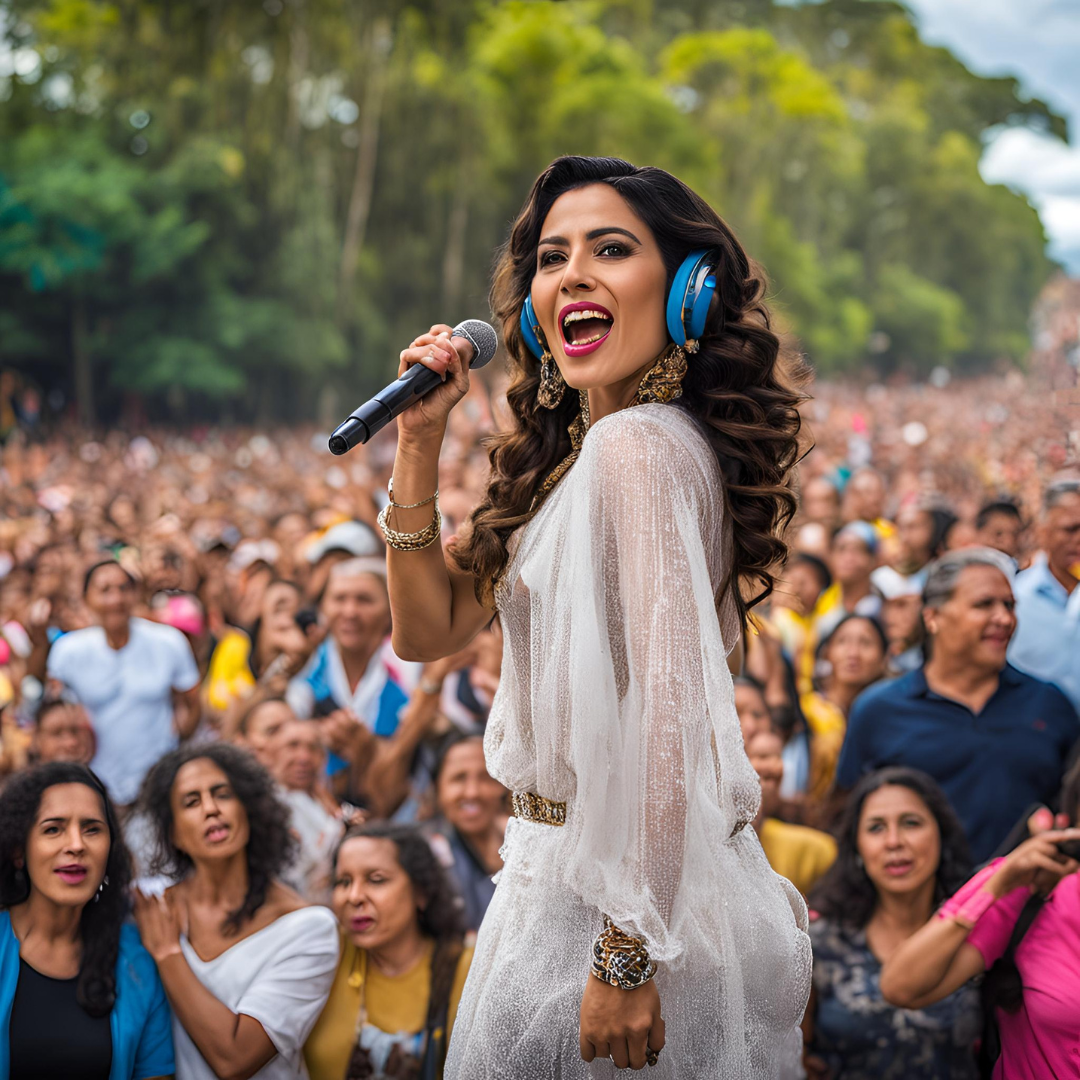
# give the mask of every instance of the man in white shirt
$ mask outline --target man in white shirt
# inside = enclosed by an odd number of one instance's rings
[[[199,672],[186,637],[175,628],[132,617],[136,596],[135,581],[119,563],[110,560],[91,567],[84,582],[84,598],[99,625],[66,634],[53,644],[48,659],[48,676],[69,688],[88,711],[96,736],[96,751],[91,764],[119,807],[133,803],[143,779],[150,767],[164,754],[194,733],[200,719]]]

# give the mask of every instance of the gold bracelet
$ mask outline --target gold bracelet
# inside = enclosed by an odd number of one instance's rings
[[[438,498],[439,492],[437,488],[434,494],[426,499],[416,503],[410,504],[400,504],[394,501],[393,494],[393,477],[391,476],[388,485],[388,491],[390,504],[396,508],[401,509],[407,509],[418,508],[427,504]]]
[[[421,550],[431,545],[440,535],[442,519],[436,496],[433,521],[423,529],[413,532],[400,532],[393,529],[388,525],[388,516],[394,504],[388,504],[378,516],[377,521],[388,547],[402,551],[412,551]]]
[[[630,991],[642,986],[653,978],[657,970],[657,964],[650,958],[644,941],[628,934],[618,928],[609,917],[604,916],[604,928],[594,942],[591,974],[604,982]]]

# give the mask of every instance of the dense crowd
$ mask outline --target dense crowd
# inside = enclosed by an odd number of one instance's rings
[[[48,435],[8,385],[0,474],[0,996],[13,1077],[37,1075],[35,1061],[71,1076],[415,1077],[438,1077],[478,927],[494,889],[510,796],[485,770],[481,738],[500,676],[502,641],[497,618],[464,652],[421,666],[393,654],[383,544],[377,527],[394,452],[390,435],[341,460],[329,456],[323,432],[202,431]],[[818,385],[804,413],[814,448],[800,468],[800,510],[788,533],[792,554],[773,595],[755,609],[734,691],[747,753],[762,781],[761,811],[754,825],[771,865],[809,898],[815,965],[803,1064],[809,1077],[974,1077],[998,1038],[1004,1076],[1073,1075],[1080,1066],[1080,1037],[1070,1005],[1080,964],[1077,862],[1080,718],[1080,451],[1069,419],[1019,375],[951,383],[939,372],[926,385]],[[498,390],[480,379],[453,416],[439,475],[446,544],[482,493],[488,464],[481,440],[500,423]],[[1004,1008],[982,972],[1010,965],[1022,975],[1023,999]]]

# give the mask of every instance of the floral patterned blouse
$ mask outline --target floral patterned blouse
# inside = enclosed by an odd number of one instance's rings
[[[817,1001],[813,1039],[807,1050],[829,1064],[831,1080],[975,1080],[978,1076],[973,1047],[981,1032],[981,1009],[978,989],[971,983],[929,1008],[914,1010],[896,1008],[883,999],[880,988],[881,965],[868,946],[864,930],[852,930],[819,916],[809,923],[813,951],[813,985]]]

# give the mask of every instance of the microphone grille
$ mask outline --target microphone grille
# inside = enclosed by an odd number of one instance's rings
[[[475,369],[486,365],[493,357],[497,349],[498,341],[495,329],[488,323],[481,320],[474,320],[470,319],[459,323],[453,330],[451,336],[458,336],[467,338],[473,345],[475,350],[475,355],[470,364],[470,368]]]

